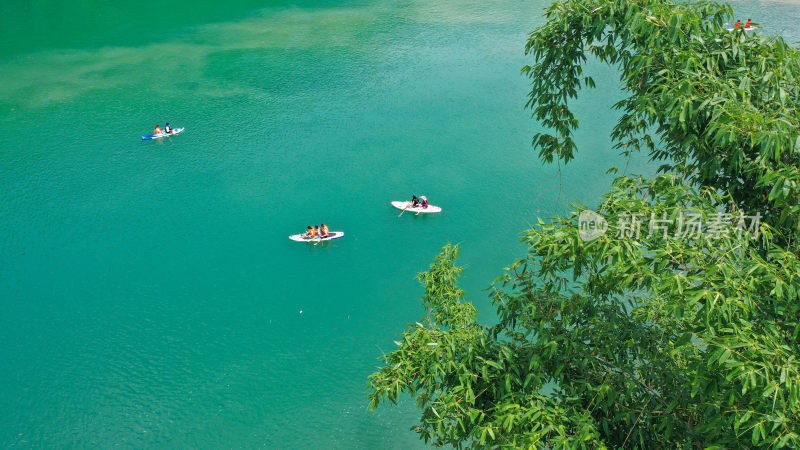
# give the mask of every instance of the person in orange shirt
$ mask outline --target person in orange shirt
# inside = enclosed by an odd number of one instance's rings
[[[314,227],[311,226],[307,226],[307,231],[304,237],[309,238],[314,238],[316,235]]]
[[[750,28],[752,26],[752,22],[751,19],[748,18],[745,24],[745,28]]]
[[[155,127],[154,132],[154,134],[159,135],[164,134],[164,131],[159,127],[161,126],[157,124]]]
[[[327,237],[329,234],[329,229],[327,225],[323,224],[321,224],[320,227],[320,236],[323,237]]]

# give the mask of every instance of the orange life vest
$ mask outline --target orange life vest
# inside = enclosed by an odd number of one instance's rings
[[[159,127],[155,127],[154,132],[156,134],[163,134],[163,130]]]
[[[316,235],[315,228],[311,227],[313,228],[308,229],[307,235],[309,236],[307,237],[315,237]]]
[[[322,236],[327,236],[329,233],[329,229],[327,225],[322,225],[321,230]]]

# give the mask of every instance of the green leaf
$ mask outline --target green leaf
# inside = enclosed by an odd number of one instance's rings
[[[691,332],[687,332],[683,334],[677,339],[677,340],[675,344],[676,347],[680,347],[685,345],[691,342],[691,339],[693,335]]]
[[[719,358],[719,364],[723,364],[730,358],[731,354],[731,353],[730,349],[725,348],[722,352]]]

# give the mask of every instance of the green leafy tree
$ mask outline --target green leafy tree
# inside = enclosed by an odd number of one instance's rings
[[[798,220],[798,53],[781,40],[722,30],[731,8],[708,2],[570,0],[554,4],[547,12],[547,25],[532,33],[527,48],[537,63],[524,69],[533,79],[529,105],[548,130],[533,137],[544,161],[573,159],[576,149],[571,137],[578,125],[567,103],[593,82],[582,74],[582,65],[591,55],[618,68],[628,97],[617,105],[623,113],[612,135],[623,152],[645,150],[663,163],[659,177],[618,177],[598,209],[610,226],[604,235],[586,242],[577,223],[583,205],[574,205],[571,215],[550,219],[525,232],[529,255],[511,265],[494,283],[491,296],[500,321],[492,327],[477,323],[474,309],[458,287],[457,247],[447,246],[423,274],[425,319],[409,327],[369,380],[371,408],[410,393],[423,413],[414,430],[434,445],[563,448],[701,448],[800,447],[800,265],[797,248]],[[753,211],[763,214],[760,222],[749,216]]]
[[[547,12],[547,24],[532,33],[525,49],[537,62],[522,69],[533,80],[528,106],[548,130],[534,135],[533,143],[544,160],[569,162],[575,155],[576,147],[571,134],[579,125],[568,104],[582,87],[594,87],[593,78],[584,75],[582,65],[590,56],[618,68],[624,91],[631,94],[615,106],[623,112],[611,135],[624,152],[646,149],[655,160],[663,161],[662,170],[685,174],[692,182],[730,193],[737,205],[746,210],[764,210],[770,222],[800,231],[800,112],[800,54],[780,38],[768,38],[742,31],[726,32],[722,23],[733,15],[730,6],[711,2],[676,2],[656,0],[570,0],[553,4]]]

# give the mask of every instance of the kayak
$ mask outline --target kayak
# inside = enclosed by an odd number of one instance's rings
[[[171,133],[157,134],[152,134],[144,136],[142,136],[141,140],[146,140],[159,139],[165,137],[176,135],[184,131],[184,128],[175,128]]]
[[[316,237],[310,238],[303,234],[298,234],[289,236],[289,240],[300,242],[314,242],[327,241],[343,237],[345,233],[341,232],[330,232],[327,237],[322,238]]]
[[[411,201],[392,201],[391,203],[395,208],[403,210],[408,212],[421,213],[439,213],[443,210],[441,207],[430,205],[426,208],[424,208],[421,206],[415,207],[411,207]]]
[[[751,26],[749,27],[742,27],[740,28],[746,31],[752,31],[758,28],[759,27]],[[738,28],[727,28],[727,31],[733,31],[737,29]]]

